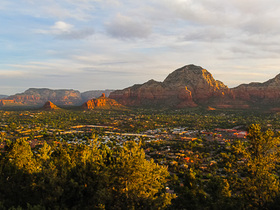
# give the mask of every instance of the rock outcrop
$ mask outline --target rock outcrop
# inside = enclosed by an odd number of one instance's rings
[[[177,107],[177,108],[192,107],[200,105],[204,105],[221,104],[233,97],[231,90],[221,82],[214,79],[208,71],[198,66],[192,65],[188,65],[176,70],[167,76],[167,78],[162,82],[151,80],[141,85],[135,85],[125,89],[112,92],[109,97],[116,100],[123,105],[134,106]]]
[[[57,110],[61,108],[58,107],[50,101],[47,101],[42,108],[44,110]]]
[[[104,95],[106,94],[104,92],[99,98],[95,99],[93,99],[89,100],[82,105],[82,108],[87,110],[96,109],[121,109],[125,107],[114,100],[115,99],[108,98]]]

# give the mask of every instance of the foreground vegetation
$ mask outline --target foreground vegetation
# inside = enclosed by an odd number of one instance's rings
[[[156,209],[163,208],[171,203],[172,195],[163,190],[168,174],[167,168],[156,164],[152,161],[145,160],[145,153],[134,143],[127,143],[124,147],[113,150],[105,146],[99,148],[97,142],[93,141],[91,146],[78,145],[74,147],[68,144],[56,144],[50,145],[46,143],[38,150],[32,150],[27,142],[23,140],[17,140],[6,148],[1,158],[1,182],[0,189],[3,207],[19,206],[25,208],[31,205],[37,208],[58,209],[136,209],[145,209],[149,208]]]
[[[280,124],[277,113],[267,114],[225,112],[204,112],[172,111],[160,112],[143,110],[131,111],[108,111],[104,110],[87,112],[73,111],[39,112],[41,111],[0,112],[1,127],[0,184],[0,209],[278,209],[280,204],[279,179],[279,136],[278,131]],[[248,131],[248,135],[244,138],[236,138],[229,134],[217,133],[213,131],[218,128],[228,129],[234,127]],[[148,129],[150,133],[159,132],[152,136],[146,135]],[[121,135],[129,131],[131,135]],[[178,130],[185,130],[181,134]],[[186,138],[182,135],[191,135]]]

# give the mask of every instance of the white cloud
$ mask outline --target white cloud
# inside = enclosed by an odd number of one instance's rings
[[[0,73],[0,77],[7,78],[19,77],[23,77],[24,76],[24,72],[23,72],[19,70],[5,70],[1,69]]]
[[[62,21],[58,21],[50,28],[52,28],[54,32],[59,32],[57,33],[64,32],[69,32],[73,27],[73,25],[66,23]]]
[[[49,29],[45,30],[39,29],[41,30],[36,30],[35,32],[42,34],[50,34],[54,36],[59,39],[64,39],[68,40],[75,39],[83,39],[88,37],[94,34],[94,29],[92,28],[85,28],[77,29],[71,24],[61,21],[56,21],[53,26],[49,27]]]
[[[144,82],[149,79],[162,80],[173,70],[187,64],[193,63],[202,66],[214,74],[218,72],[218,79],[231,86],[240,82],[260,80],[265,73],[268,77],[278,74],[280,63],[280,48],[278,44],[280,37],[280,0],[230,0],[226,1],[208,0],[144,0],[140,1],[122,0],[46,0],[42,1],[34,0],[12,1],[2,0],[0,6],[1,14],[7,18],[0,22],[6,30],[0,40],[1,46],[0,53],[5,56],[0,66],[0,75],[7,75],[2,64],[8,65],[16,72],[24,71],[29,77],[24,84],[33,86],[37,78],[47,86],[48,82],[56,87],[60,85],[59,79],[52,78],[50,82],[42,78],[53,75],[67,76],[67,80],[63,81],[64,87],[73,85],[81,85],[85,88],[91,89],[109,85],[104,88],[123,88],[127,85]],[[251,68],[255,70],[257,74],[241,74]],[[109,74],[114,75],[112,79]]]

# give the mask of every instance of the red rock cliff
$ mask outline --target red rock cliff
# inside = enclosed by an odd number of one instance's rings
[[[113,99],[112,99],[105,97],[105,96],[104,92],[99,98],[95,99],[93,99],[89,100],[82,105],[82,108],[89,110],[92,109],[116,109],[123,108],[123,106],[117,102]]]
[[[177,107],[181,108],[186,107],[194,107],[203,104],[221,103],[224,98],[232,97],[232,92],[228,87],[221,82],[214,79],[208,71],[198,66],[193,65],[189,65],[178,69],[168,75],[166,79],[162,82],[158,82],[151,80],[141,85],[135,85],[125,89],[112,92],[109,97],[116,100],[122,104],[132,106],[160,106]]]

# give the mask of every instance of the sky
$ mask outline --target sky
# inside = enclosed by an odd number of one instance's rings
[[[122,89],[135,84],[141,84],[151,79],[162,81],[173,71],[185,65],[194,64],[206,69],[218,80],[230,87],[234,87],[244,83],[267,81],[280,73],[280,0],[136,0],[9,0],[0,0],[0,94],[13,94],[22,92],[29,88],[73,89],[81,91],[105,89]]]

